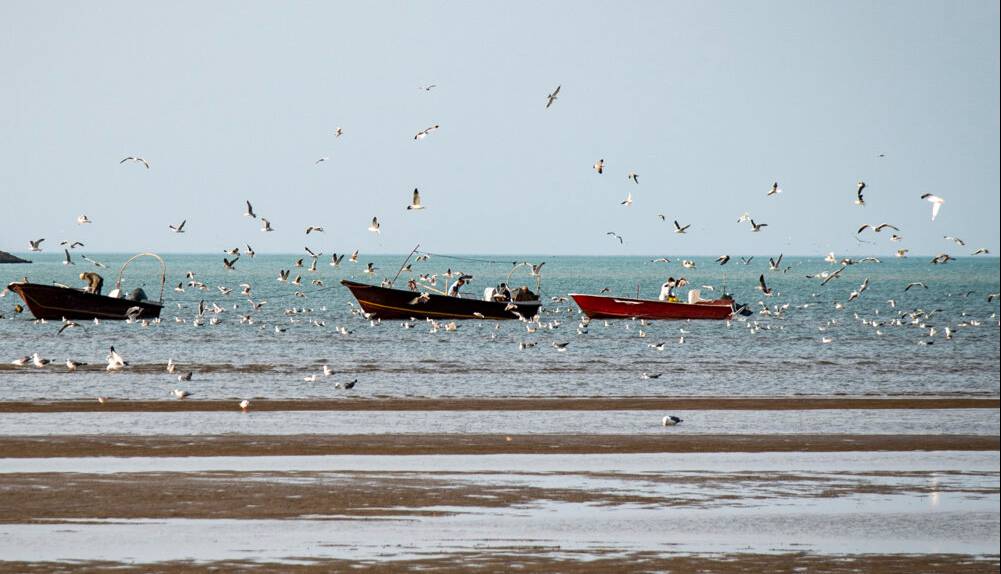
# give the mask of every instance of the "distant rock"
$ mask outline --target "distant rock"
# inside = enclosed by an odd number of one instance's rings
[[[29,260],[22,259],[9,253],[4,251],[0,251],[0,264],[4,264],[8,263],[12,264],[17,263],[31,263],[31,261]]]

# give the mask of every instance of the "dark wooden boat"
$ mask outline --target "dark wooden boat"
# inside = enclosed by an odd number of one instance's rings
[[[410,318],[425,319],[484,319],[501,320],[534,317],[538,312],[542,302],[538,299],[528,301],[500,302],[481,300],[470,297],[456,297],[430,293],[426,302],[415,301],[421,293],[412,291],[372,285],[342,279],[341,284],[347,287],[365,312],[382,319],[406,319]],[[515,309],[508,309],[508,305],[514,305]]]
[[[736,309],[733,299],[728,297],[707,301],[691,303],[675,302],[596,295],[576,294],[569,294],[585,314],[591,318],[611,318],[661,320],[723,320],[731,318]]]
[[[98,319],[107,320],[125,320],[131,314],[134,319],[150,319],[159,317],[162,308],[164,287],[166,276],[166,265],[159,256],[149,253],[141,253],[129,259],[121,268],[114,289],[107,295],[99,295],[64,286],[39,284],[27,282],[15,282],[8,285],[8,289],[20,296],[33,315],[38,319],[55,320],[67,319],[82,320]],[[121,284],[124,271],[133,260],[145,256],[155,257],[161,263],[161,289],[159,301],[137,300],[121,296]]]

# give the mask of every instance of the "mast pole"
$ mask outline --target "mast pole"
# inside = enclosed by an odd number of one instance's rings
[[[395,282],[406,266],[410,259],[419,248],[420,244],[418,243],[405,260],[394,277],[391,284],[395,284]]]

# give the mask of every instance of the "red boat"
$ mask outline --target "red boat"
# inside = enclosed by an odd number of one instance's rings
[[[731,318],[736,310],[734,300],[727,296],[719,299],[689,303],[595,295],[578,294],[570,293],[572,297],[584,314],[591,318],[606,318],[665,320],[723,320]]]

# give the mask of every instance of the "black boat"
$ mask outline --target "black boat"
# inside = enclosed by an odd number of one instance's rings
[[[140,253],[127,260],[120,270],[114,289],[107,295],[100,295],[64,286],[17,282],[11,283],[7,287],[21,297],[32,314],[39,319],[53,320],[68,319],[82,320],[97,319],[114,320],[158,318],[162,309],[164,288],[166,277],[166,267],[164,261],[157,255],[150,253]],[[129,296],[123,296],[121,292],[122,278],[125,270],[132,261],[143,256],[155,257],[161,264],[161,288],[159,301],[154,302],[147,299],[141,289],[134,290]]]
[[[344,279],[340,282],[349,289],[364,311],[376,318],[387,319],[483,319],[500,320],[524,318],[529,320],[539,312],[541,302],[536,294],[533,299],[520,301],[496,301],[492,299],[480,299],[406,290],[366,284]]]

